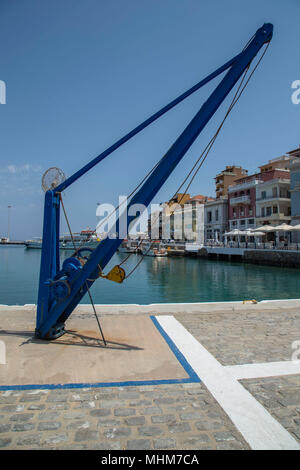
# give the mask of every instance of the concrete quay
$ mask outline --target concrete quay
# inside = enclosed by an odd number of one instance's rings
[[[43,341],[33,338],[36,306],[0,306],[0,343],[2,350],[0,357],[0,449],[103,449],[107,450],[168,449],[200,450],[229,449],[300,449],[300,299],[253,303],[231,302],[176,304],[128,305],[96,305],[108,344],[106,349],[100,339],[90,305],[79,305],[66,324],[67,333],[56,341]]]

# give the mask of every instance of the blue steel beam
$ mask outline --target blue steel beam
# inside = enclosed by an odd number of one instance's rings
[[[142,204],[147,206],[160,189],[169,176],[219,107],[263,45],[271,40],[273,29],[272,24],[265,24],[256,33],[251,41],[234,62],[220,83],[185,129],[165,155],[159,164],[130,202],[128,210],[135,204]],[[65,321],[93,283],[92,279],[97,279],[99,264],[103,270],[124,239],[119,238],[115,239],[107,238],[100,243],[90,256],[86,263],[72,281],[70,294],[66,299],[59,302],[44,302],[42,310],[48,305],[48,311],[37,324],[36,334],[40,337],[46,337],[49,331],[57,325]],[[128,217],[128,226],[136,217]],[[78,171],[73,177],[75,178],[72,182],[81,176]],[[83,175],[86,171],[85,167],[81,170]],[[119,228],[119,221],[117,221],[117,231]]]
[[[225,71],[239,58],[240,54],[239,54],[233,58],[215,71],[209,75],[185,92],[140,124],[134,129],[124,136],[103,152],[67,179],[56,188],[55,191],[60,192],[64,191],[69,186],[109,155],[144,129],[178,104],[212,80]]]

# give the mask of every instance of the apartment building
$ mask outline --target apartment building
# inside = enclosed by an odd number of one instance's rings
[[[235,182],[236,183],[228,188],[228,212],[229,228],[230,230],[237,229],[241,230],[252,229],[256,227],[255,219],[256,217],[256,186],[260,183],[259,174],[255,174],[241,178]]]
[[[240,166],[236,166],[226,166],[225,170],[216,175],[215,179],[216,195],[216,199],[227,197],[228,191],[228,187],[234,183],[238,179],[247,175],[249,171],[244,169]]]
[[[256,188],[256,225],[278,225],[284,223],[290,224],[291,220],[291,206],[290,183],[290,169],[271,169],[273,170],[268,170],[262,173],[260,182]]]
[[[204,204],[209,201],[213,201],[215,199],[201,195],[197,195],[193,197],[188,196],[183,198],[181,194],[178,194],[171,200],[161,205],[161,211],[154,214],[148,222],[148,232],[150,238],[171,239],[185,241],[196,242],[200,244],[204,244]],[[183,199],[186,203],[182,203]]]
[[[291,158],[290,163],[290,175],[291,183],[290,187],[291,199],[291,225],[296,225],[300,224],[300,148],[293,150],[288,153]],[[296,243],[300,243],[300,232],[296,231],[292,233],[292,241]]]
[[[205,242],[214,241],[222,241],[223,239],[224,233],[228,231],[228,200],[226,196],[222,198],[218,198],[215,200],[206,202],[204,206],[204,219],[205,223],[204,232],[204,236]]]

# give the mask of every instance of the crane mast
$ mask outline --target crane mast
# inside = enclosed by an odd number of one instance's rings
[[[116,223],[117,238],[107,237],[92,251],[83,264],[78,253],[65,260],[61,267],[59,255],[60,213],[61,199],[59,194],[110,154],[117,148],[122,145],[152,122],[203,85],[225,71],[227,72],[218,85],[194,117],[164,156],[131,200],[128,206],[128,213],[133,205],[138,204],[148,206],[178,164],[235,85],[264,44],[270,42],[273,32],[273,25],[267,22],[256,32],[242,52],[236,56],[185,93],[148,119],[78,171],[64,182],[45,193],[43,237],[35,334],[38,338],[55,339],[64,333],[64,323],[100,274],[99,267],[103,270],[124,240],[119,236],[119,218]],[[135,216],[127,217],[127,228],[134,220]]]

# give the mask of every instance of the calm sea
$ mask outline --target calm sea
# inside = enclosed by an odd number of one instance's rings
[[[138,304],[161,303],[228,301],[250,299],[262,300],[269,299],[299,298],[300,270],[296,269],[262,266],[223,261],[211,261],[193,258],[159,258],[145,257],[132,276],[121,285],[102,279],[95,282],[91,290],[95,303],[110,304],[134,303]],[[27,249],[22,246],[0,246],[0,304],[14,305],[15,304],[36,303],[37,297],[40,257],[40,250]],[[133,254],[123,267],[128,273],[139,259],[141,255]],[[124,259],[127,254],[116,254],[110,263],[110,267]],[[63,259],[72,253],[64,251],[61,255]],[[87,295],[81,303],[90,303]]]

